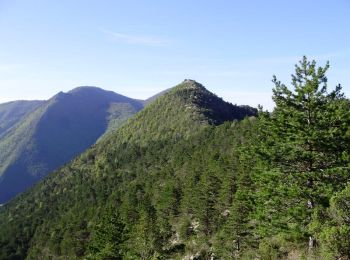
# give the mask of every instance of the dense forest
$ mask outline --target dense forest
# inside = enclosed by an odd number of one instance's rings
[[[273,98],[276,108],[271,112],[226,103],[195,81],[187,80],[155,99],[118,129],[109,133],[96,144],[71,162],[46,178],[32,189],[17,197],[0,209],[0,259],[255,259],[333,259],[350,257],[350,184],[348,185],[350,170],[350,102],[341,91],[340,85],[328,91],[326,73],[330,65],[318,68],[315,61],[309,61],[305,58],[296,66],[291,88],[274,78]]]

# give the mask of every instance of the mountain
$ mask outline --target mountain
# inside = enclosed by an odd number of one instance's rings
[[[327,88],[326,72],[329,66],[316,67],[316,63],[304,57],[295,68],[291,88],[274,78],[273,99],[276,105],[273,112],[260,110],[256,117],[256,110],[249,107],[233,105],[222,100],[195,81],[187,80],[158,97],[119,128],[106,134],[92,147],[27,191],[0,208],[0,259],[262,259],[350,259],[350,206],[350,100],[346,98],[339,84],[332,91]]]
[[[0,209],[0,258],[9,259],[13,258],[42,259],[50,258],[77,259],[95,255],[97,259],[119,259],[116,255],[109,255],[110,248],[101,253],[94,245],[100,241],[104,247],[109,247],[109,243],[99,238],[99,233],[115,241],[124,240],[123,255],[128,259],[149,259],[158,257],[171,258],[189,253],[198,249],[187,236],[191,236],[186,230],[196,221],[202,221],[202,216],[207,216],[204,220],[211,227],[213,220],[217,221],[216,214],[204,215],[205,203],[211,203],[211,194],[219,192],[222,198],[216,211],[219,216],[232,196],[235,173],[236,150],[239,144],[243,142],[245,132],[255,120],[247,119],[240,123],[236,121],[256,114],[256,109],[233,105],[224,101],[194,81],[186,80],[149,104],[115,131],[102,138],[99,142],[65,166],[47,177],[31,189],[17,197]],[[108,235],[116,229],[124,231],[113,239]],[[98,230],[104,218],[109,223],[104,231]],[[111,207],[118,212],[116,217],[106,215]],[[219,169],[218,176],[211,177],[210,173]],[[197,234],[203,234],[210,231],[204,230]],[[192,233],[198,232],[193,228]]]
[[[50,172],[63,165],[92,145],[104,134],[116,128],[129,117],[139,111],[143,106],[141,102],[112,92],[93,87],[79,87],[67,93],[60,92],[47,101],[19,102],[8,103],[0,106],[1,124],[4,130],[0,140],[0,203],[6,202],[17,194],[24,191]]]
[[[145,100],[144,99],[144,104],[146,105],[154,101],[159,97],[163,95],[171,90],[171,88],[167,89],[166,89],[152,96]]]
[[[45,102],[43,101],[11,101],[13,102],[9,102],[1,104],[0,105],[0,138],[8,131],[13,127],[25,117],[36,109]]]

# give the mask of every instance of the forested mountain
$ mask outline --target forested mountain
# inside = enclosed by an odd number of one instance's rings
[[[67,93],[60,93],[47,101],[34,101],[30,102],[22,101],[13,102],[0,105],[0,123],[2,127],[2,134],[0,134],[0,204],[7,201],[17,194],[25,190],[48,173],[68,162],[93,144],[105,133],[118,127],[124,121],[143,107],[142,103],[118,94],[93,87],[79,87]]]
[[[204,196],[208,193],[193,187],[197,181],[214,181],[209,173],[221,169],[217,174],[223,176],[232,170],[233,165],[220,164],[215,161],[225,160],[231,156],[232,152],[230,148],[233,143],[238,142],[235,138],[225,139],[226,130],[233,134],[239,127],[234,125],[233,120],[255,115],[257,111],[251,108],[235,106],[224,101],[208,91],[201,85],[193,81],[186,81],[151,103],[143,110],[112,134],[108,135],[93,147],[66,166],[46,178],[32,189],[21,195],[3,207],[0,214],[1,246],[2,257],[9,256],[22,258],[26,256],[30,259],[42,259],[60,256],[70,259],[83,256],[99,254],[99,250],[109,250],[101,248],[93,249],[95,229],[100,225],[101,218],[110,208],[118,206],[120,216],[127,222],[129,245],[125,252],[132,258],[142,257],[146,259],[157,253],[176,254],[183,252],[183,246],[177,242],[173,245],[170,241],[176,231],[185,228],[176,225],[176,223],[187,225],[192,213],[188,213],[187,205],[197,205],[191,199],[197,191]],[[228,178],[223,196],[228,199],[232,177]],[[231,120],[216,130],[215,125]],[[207,160],[211,161],[217,168],[208,167]],[[147,244],[139,243],[138,239],[147,239]],[[190,157],[196,157],[198,161],[190,161]],[[199,161],[203,166],[197,168]],[[113,246],[103,242],[106,247]]]
[[[34,187],[0,208],[0,259],[294,259],[350,259],[350,183],[350,102],[341,91],[341,86],[328,90],[326,73],[329,66],[317,67],[315,61],[309,61],[304,57],[292,76],[292,86],[288,87],[274,77],[273,99],[276,105],[272,112],[226,103],[195,81],[187,80],[160,96],[116,130],[111,132],[89,149],[64,167],[51,174]]]
[[[144,103],[145,105],[152,102],[158,98],[159,97],[163,95],[172,89],[166,89],[160,92],[155,95],[152,96],[145,100],[144,99]]]
[[[0,105],[0,138],[8,131],[18,123],[26,116],[37,108],[45,102],[43,101],[11,101],[13,102],[9,102],[1,104]]]

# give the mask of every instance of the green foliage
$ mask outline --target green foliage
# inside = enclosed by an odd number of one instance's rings
[[[224,102],[196,82],[190,81],[183,83],[154,101],[115,132],[108,134],[97,144],[69,164],[47,178],[29,191],[3,207],[0,211],[0,226],[1,256],[7,256],[8,250],[18,251],[20,256],[30,259],[42,259],[56,257],[73,259],[104,254],[112,254],[117,248],[121,248],[122,257],[129,259],[149,259],[179,257],[187,253],[211,254],[211,238],[224,224],[221,213],[230,207],[234,191],[235,167],[232,162],[237,160],[236,144],[242,141],[241,132],[241,124],[229,122],[218,126],[213,126],[236,117],[240,119],[245,115],[254,114],[254,110],[246,107],[241,108]],[[126,234],[125,239],[119,247],[119,240],[110,238],[119,232],[119,221],[125,225]],[[109,207],[116,208],[117,221],[105,221],[103,215],[110,216],[104,210]],[[195,245],[184,237],[198,238],[201,242]],[[104,227],[114,230],[111,235]],[[251,122],[247,120],[245,130]],[[15,242],[20,238],[22,243]],[[197,200],[204,197],[205,201]],[[209,196],[203,190],[210,192]]]
[[[108,134],[95,145],[66,166],[42,181],[37,186],[0,209],[0,257],[14,256],[31,259],[61,258],[82,259],[89,257],[133,259],[273,259],[288,258],[295,259],[308,258],[323,259],[348,256],[349,220],[349,189],[344,187],[349,179],[350,123],[350,102],[342,95],[340,87],[331,92],[327,91],[325,74],[329,66],[316,69],[316,64],[304,58],[296,69],[292,82],[294,90],[290,89],[275,79],[274,99],[277,106],[272,113],[260,111],[259,118],[242,118],[254,115],[254,110],[248,107],[241,107],[226,103],[196,82],[187,80],[147,105],[144,110],[132,117],[120,128]],[[107,208],[114,208],[110,214]]]
[[[256,186],[256,217],[259,222],[256,234],[265,237],[283,236],[287,241],[302,242],[310,242],[309,246],[310,250],[316,245],[315,236],[310,224],[315,210],[324,211],[329,207],[329,200],[333,193],[343,188],[350,174],[349,161],[350,141],[349,136],[350,114],[350,103],[341,92],[341,87],[337,86],[332,92],[327,91],[327,79],[325,74],[330,65],[317,68],[315,60],[311,62],[304,58],[296,68],[295,75],[292,76],[293,91],[288,88],[274,77],[273,81],[275,85],[273,98],[276,104],[273,113],[260,112],[259,128],[260,142],[256,148],[261,160],[254,175]]]
[[[101,220],[94,228],[92,232],[89,246],[89,250],[88,259],[122,259],[123,252],[122,246],[126,239],[126,235],[125,226],[117,212],[114,208],[108,208],[106,212],[101,215]]]
[[[350,257],[350,243],[349,245],[350,237],[350,187],[348,184],[345,189],[337,193],[331,198],[329,207],[326,212],[318,210],[313,214],[313,221],[311,224],[311,229],[315,232],[320,244],[320,250],[324,258],[329,259],[344,257]]]

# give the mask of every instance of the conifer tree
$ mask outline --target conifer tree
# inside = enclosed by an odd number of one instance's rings
[[[106,210],[106,212],[102,215],[102,219],[100,223],[96,227],[92,235],[92,238],[89,249],[90,253],[88,259],[102,259],[107,260],[122,259],[122,249],[123,243],[126,239],[125,232],[125,225],[121,220],[118,213],[115,209],[111,207]]]
[[[252,208],[250,190],[251,192],[251,180],[247,174],[242,174],[238,177],[237,184],[238,187],[233,200],[233,204],[228,211],[224,212],[224,214],[228,214],[228,219],[222,230],[218,235],[217,242],[215,246],[219,254],[224,258],[239,258],[242,252],[250,246],[251,231],[251,227],[249,225],[249,219]]]
[[[202,174],[199,184],[200,189],[198,195],[199,203],[197,207],[197,215],[200,222],[200,229],[206,237],[210,237],[211,234],[215,231],[218,218],[220,213],[217,208],[218,202],[218,193],[221,185],[220,180],[215,174],[215,172],[209,171]]]
[[[270,207],[281,208],[281,203],[288,215],[284,219],[288,229],[287,219],[292,222],[294,227],[299,225],[300,231],[309,236],[309,248],[313,247],[315,243],[313,235],[308,232],[307,227],[310,222],[312,213],[318,207],[326,207],[329,203],[329,199],[332,193],[343,186],[349,172],[350,135],[349,134],[350,116],[349,101],[343,95],[340,84],[332,91],[328,92],[326,73],[329,67],[328,63],[323,67],[317,67],[315,61],[309,61],[305,56],[295,68],[295,73],[292,77],[292,90],[282,83],[274,76],[273,81],[275,85],[273,92],[273,99],[276,105],[272,114],[260,111],[260,138],[261,144],[259,150],[263,160],[271,163],[267,168],[274,169],[275,175],[270,184],[261,182],[267,175],[268,170],[260,176],[261,186],[269,185],[274,186],[273,190],[283,187],[278,194],[285,198],[276,198],[275,203],[270,203]],[[277,175],[282,179],[276,180]],[[270,210],[266,206],[265,211]]]
[[[254,192],[254,185],[251,174],[253,165],[255,165],[255,155],[250,147],[255,143],[255,139],[254,128],[251,123],[255,120],[247,119],[241,122],[240,144],[239,142],[238,152],[237,175],[235,183],[236,185],[236,189],[231,207],[230,207],[228,220],[223,229],[224,239],[222,246],[226,252],[225,258],[240,258],[245,250],[253,246],[252,231],[252,227],[250,220],[253,208],[253,197],[252,192]]]
[[[154,208],[150,207],[149,209],[140,211],[140,217],[138,221],[132,228],[130,232],[129,239],[127,242],[127,251],[126,259],[143,259],[141,260],[156,259],[161,253],[161,248],[159,234],[159,230],[156,223],[156,217]]]

